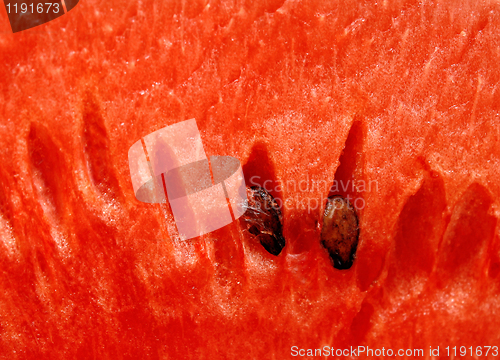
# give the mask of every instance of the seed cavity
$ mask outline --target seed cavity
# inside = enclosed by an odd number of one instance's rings
[[[348,200],[338,195],[328,197],[323,217],[323,225],[321,233],[321,243],[327,250],[331,258],[336,269],[349,269],[352,265],[354,260],[359,239],[359,234],[358,219],[354,208]]]
[[[50,134],[49,130],[43,125],[34,122],[30,124],[30,129],[27,141],[32,173],[33,175],[34,187],[38,193],[40,202],[46,210],[50,211],[54,216],[60,214],[64,208],[64,194],[67,193],[68,183],[67,178],[63,175],[65,170],[64,163],[61,151],[56,144]]]
[[[264,189],[258,186],[253,186],[247,189],[248,207],[244,215],[240,218],[247,231],[260,241],[261,245],[270,253],[276,256],[280,254],[285,245],[285,240],[282,233],[282,215],[276,200]]]
[[[92,180],[95,185],[103,194],[107,194],[114,199],[118,199],[120,195],[119,184],[113,164],[110,152],[110,142],[102,112],[94,96],[88,91],[84,97],[82,109],[83,127],[82,139],[84,144],[84,152],[88,163],[89,171]]]

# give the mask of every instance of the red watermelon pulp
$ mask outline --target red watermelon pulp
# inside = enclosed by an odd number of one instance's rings
[[[38,27],[12,35],[5,10],[0,9],[0,359],[294,359],[293,347],[309,358],[305,349],[365,347],[376,349],[423,349],[428,359],[430,348],[440,347],[439,358],[454,358],[445,347],[472,347],[464,358],[495,358],[490,346],[500,346],[500,258],[499,254],[500,176],[500,3],[485,1],[304,1],[280,0],[106,1],[82,0],[69,14]],[[207,155],[229,155],[241,160],[248,185],[271,186],[271,194],[283,202],[283,234],[287,244],[278,257],[270,254],[236,223],[195,239],[179,242],[168,206],[139,203],[134,197],[127,160],[128,148],[140,138],[162,127],[195,117]],[[353,265],[348,271],[335,269],[320,242],[322,209],[330,187],[336,180],[339,194],[358,199],[359,245]],[[364,358],[366,354],[347,354],[339,358]]]

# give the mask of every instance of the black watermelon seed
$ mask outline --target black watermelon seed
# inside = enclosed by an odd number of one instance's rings
[[[352,266],[355,256],[359,239],[359,234],[358,219],[355,210],[349,202],[349,201],[341,196],[336,195],[329,198],[328,197],[323,217],[323,225],[321,233],[321,243],[327,249],[334,266],[337,269],[348,269]]]
[[[241,220],[249,233],[253,235],[269,253],[276,256],[280,254],[285,245],[285,240],[282,233],[282,215],[276,200],[264,189],[258,186],[254,186],[247,189],[248,206],[246,211]]]

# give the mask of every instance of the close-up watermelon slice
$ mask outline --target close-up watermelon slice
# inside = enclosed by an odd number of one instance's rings
[[[500,3],[493,1],[457,0],[342,1],[332,0],[166,0],[162,1],[82,0],[69,12],[41,25],[13,33],[5,6],[0,9],[0,359],[351,359],[360,358],[493,359],[499,357],[500,323]],[[231,156],[240,162],[247,189],[248,212],[228,225],[183,241],[169,202],[139,202],[130,177],[129,148],[152,132],[195,118],[206,156]],[[335,214],[335,203],[350,207]]]

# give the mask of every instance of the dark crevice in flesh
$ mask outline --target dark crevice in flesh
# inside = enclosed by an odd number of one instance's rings
[[[353,264],[359,240],[359,224],[355,207],[364,208],[364,201],[362,192],[366,190],[366,186],[359,189],[359,185],[363,183],[363,155],[364,131],[362,122],[355,119],[351,127],[343,150],[339,160],[340,163],[336,171],[330,191],[323,218],[322,239],[322,244],[328,251],[336,269],[349,269]],[[336,205],[342,205],[340,209]]]
[[[372,326],[371,322],[374,312],[374,306],[365,299],[362,304],[360,310],[356,315],[353,320],[350,329],[350,335],[349,344],[353,346],[357,346],[361,345]]]
[[[102,193],[107,194],[115,200],[120,194],[118,181],[112,164],[112,160],[109,153],[109,141],[103,117],[102,118],[101,111],[92,94],[87,93],[84,100],[82,112],[83,118],[83,132],[84,150],[89,169],[90,176],[94,184]]]
[[[38,192],[40,197],[56,208],[57,213],[61,212],[64,203],[63,198],[63,193],[67,190],[65,184],[62,174],[64,166],[61,152],[50,136],[47,128],[42,125],[33,122],[30,127],[30,131],[28,137],[28,148],[32,171],[35,182],[34,186]]]
[[[388,288],[403,287],[402,291],[406,293],[413,288],[418,277],[427,279],[434,266],[436,253],[446,225],[445,213],[446,207],[446,200],[444,183],[439,174],[432,172],[427,174],[420,188],[414,195],[410,196],[399,215],[394,243],[394,249],[390,260],[387,282]]]
[[[367,293],[366,296],[361,303],[358,311],[354,314],[352,314],[352,321],[348,324],[346,320],[346,325],[339,333],[339,343],[338,347],[345,347],[349,348],[351,346],[356,347],[362,345],[366,342],[366,338],[372,329],[375,322],[374,319],[377,315],[378,311],[381,307],[384,295],[382,287],[378,287]]]
[[[359,116],[356,116],[350,130],[341,156],[339,160],[340,164],[337,169],[329,196],[340,195],[349,200],[359,214],[365,206],[364,192],[378,192],[378,187],[377,182],[372,179],[365,179],[363,168],[364,168],[364,157],[363,153],[365,134],[366,132],[365,127]],[[367,243],[357,248],[357,283],[361,291],[366,291],[373,282],[380,276],[385,259],[385,251],[379,244],[373,243]]]
[[[340,195],[349,201],[359,214],[365,206],[364,192],[374,192],[378,191],[377,184],[374,180],[365,179],[363,170],[364,164],[364,158],[363,153],[365,133],[366,131],[362,122],[358,117],[355,118],[350,130],[342,153],[339,160],[340,164],[336,171],[333,184],[330,190],[329,197],[336,195]],[[379,277],[383,267],[385,252],[378,244],[369,243],[357,248],[357,269],[356,273],[358,285],[362,291],[366,291],[371,284]]]
[[[266,146],[262,143],[256,143],[253,147],[248,160],[243,167],[243,171],[245,178],[245,182],[248,187],[257,186],[264,188],[267,192],[281,204],[281,192],[276,178],[275,167],[269,156]]]
[[[444,286],[463,276],[478,276],[482,271],[486,256],[485,252],[488,251],[493,240],[497,219],[489,213],[493,200],[487,189],[483,186],[474,182],[465,192],[453,210],[450,221],[443,238],[439,251],[437,270],[437,274],[440,286]]]
[[[362,176],[363,160],[363,154],[362,156],[364,137],[364,133],[361,121],[354,121],[353,125],[352,125],[342,153],[339,160],[340,164],[337,169],[335,174],[334,179],[329,196],[336,195],[340,195],[345,198],[349,197],[349,200],[354,199],[359,197],[362,198],[363,192],[368,190],[366,183],[364,188],[360,187],[364,180]]]

